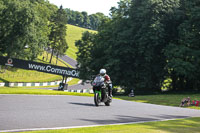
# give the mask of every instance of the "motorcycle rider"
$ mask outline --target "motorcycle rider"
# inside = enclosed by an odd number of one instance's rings
[[[110,78],[109,75],[106,74],[106,69],[100,69],[100,75],[104,77],[105,80],[103,81],[107,84],[108,88],[108,93],[110,94],[108,94],[111,98],[112,96],[112,83]]]

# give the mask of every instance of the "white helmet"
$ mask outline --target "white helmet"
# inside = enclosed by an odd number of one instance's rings
[[[106,70],[105,69],[101,69],[100,72],[101,75],[105,75],[106,74]]]

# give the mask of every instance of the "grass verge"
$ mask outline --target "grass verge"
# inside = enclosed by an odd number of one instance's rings
[[[85,93],[76,93],[68,92],[52,90],[36,89],[31,89],[15,87],[1,87],[0,90],[0,94],[23,94],[38,95],[66,95],[81,96],[93,96],[93,94]]]
[[[42,131],[24,132],[25,133],[187,133],[189,132],[194,133],[198,133],[200,132],[200,128],[199,124],[200,122],[200,118],[188,118],[186,119],[182,119],[165,121],[153,122],[149,122],[137,124],[118,125],[108,126],[91,127],[83,128],[70,129],[60,130],[50,130]]]
[[[178,107],[180,104],[182,99],[189,96],[191,99],[192,100],[200,100],[200,94],[196,93],[195,94],[191,94],[187,93],[189,94],[166,94],[150,95],[139,95],[134,97],[122,96],[116,96],[116,98],[124,100],[132,101],[137,102],[147,103],[154,104],[170,106],[174,106]],[[190,106],[186,108],[200,109],[200,107],[192,106]]]
[[[80,80],[81,79],[73,78],[72,80],[68,82],[68,84],[69,86],[78,84],[78,83]]]

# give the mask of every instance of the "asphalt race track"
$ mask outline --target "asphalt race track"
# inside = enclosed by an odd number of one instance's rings
[[[102,105],[96,108],[94,105],[93,97],[64,96],[45,96],[23,95],[0,95],[0,132],[25,131],[31,130],[52,129],[58,129],[69,128],[79,126],[89,126],[110,124],[142,122],[163,120],[184,118],[191,117],[200,117],[200,110],[187,109],[176,107],[172,107],[141,103],[132,102],[128,101],[114,99],[112,103],[109,107]]]
[[[69,57],[66,55],[62,56],[59,56],[60,60],[61,58],[62,60],[70,65],[75,68],[77,64],[77,62],[73,59]]]

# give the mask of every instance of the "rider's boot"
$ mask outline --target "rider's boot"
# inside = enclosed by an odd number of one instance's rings
[[[109,87],[108,93],[109,91],[108,95],[112,98],[112,89]]]

